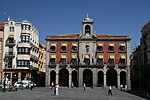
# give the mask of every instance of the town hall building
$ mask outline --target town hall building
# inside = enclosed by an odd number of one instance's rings
[[[114,86],[120,89],[120,85],[124,85],[123,86],[127,85],[129,90],[130,88],[130,67],[129,69],[130,63],[130,40],[131,40],[129,36],[116,36],[105,34],[98,34],[94,33],[93,26],[94,22],[94,20],[88,17],[83,19],[82,24],[82,29],[81,33],[70,34],[51,36],[47,36],[46,39],[46,86],[50,86],[52,82],[55,84],[59,84],[59,86],[62,86],[71,87],[72,83],[75,87],[81,87],[85,83],[87,87],[101,87]]]

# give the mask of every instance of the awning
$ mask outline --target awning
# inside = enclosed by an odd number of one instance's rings
[[[72,58],[75,59],[77,58],[77,55],[74,54],[73,56],[72,54]]]
[[[73,43],[72,46],[77,46],[77,44]]]
[[[51,58],[56,58],[56,55],[51,55]]]
[[[52,43],[51,46],[56,46],[56,44],[54,43]]]
[[[14,35],[9,35],[8,38],[14,38]]]
[[[125,46],[125,44],[123,43],[121,43],[120,46]]]
[[[66,59],[66,55],[61,55],[61,59],[62,58]]]
[[[66,43],[62,43],[62,46],[67,46],[67,44]]]
[[[85,58],[90,58],[88,54],[87,55],[86,53]]]
[[[109,57],[110,59],[114,59],[114,55],[110,55]]]
[[[126,58],[125,55],[121,55],[121,59],[125,59]]]
[[[103,59],[103,55],[99,55],[98,58]]]
[[[109,46],[114,46],[114,44],[109,44]]]
[[[104,45],[99,43],[98,46],[102,46]]]

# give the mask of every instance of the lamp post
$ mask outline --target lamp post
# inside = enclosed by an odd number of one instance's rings
[[[5,86],[6,88],[6,83],[5,85],[6,81],[6,76],[7,78],[6,73],[6,67],[8,63],[8,58],[4,58],[4,75],[3,88],[3,92],[5,92],[6,91]]]

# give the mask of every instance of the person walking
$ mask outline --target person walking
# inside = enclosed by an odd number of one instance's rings
[[[85,87],[86,87],[85,83],[83,84],[84,90],[85,92]]]
[[[51,90],[54,86],[54,83],[52,81],[51,86]]]
[[[74,83],[72,81],[71,86],[73,89],[74,87]]]
[[[107,94],[112,96],[112,88],[113,87],[109,86],[108,92],[109,93]]]
[[[59,86],[60,85],[56,84],[56,95],[60,94],[59,93]]]

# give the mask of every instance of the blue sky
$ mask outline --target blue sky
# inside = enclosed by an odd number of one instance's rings
[[[46,41],[45,40],[46,36],[51,35],[59,35],[69,33],[80,33],[80,32],[82,28],[82,24],[81,23],[83,18],[85,18],[88,12],[89,17],[93,19],[94,19],[94,30],[99,34],[123,35],[127,35],[131,37],[131,52],[135,46],[139,45],[140,42],[141,32],[140,32],[143,25],[147,23],[150,19],[150,0],[0,0],[1,4],[0,9],[0,20],[2,23],[5,19],[6,21],[9,15],[11,18],[17,21],[21,21],[25,19],[29,20],[29,21],[39,29],[40,37],[40,42],[44,43],[45,45]]]

